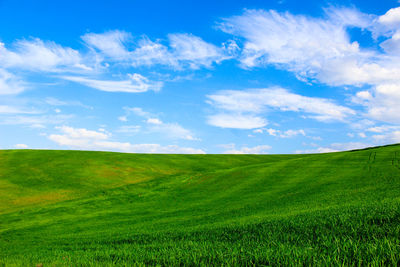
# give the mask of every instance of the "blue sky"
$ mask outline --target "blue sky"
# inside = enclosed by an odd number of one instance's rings
[[[0,0],[0,57],[0,148],[65,149],[97,150],[146,153],[312,153],[336,151],[400,142],[400,3],[396,1],[313,1],[303,2],[286,0],[272,1],[16,1]]]

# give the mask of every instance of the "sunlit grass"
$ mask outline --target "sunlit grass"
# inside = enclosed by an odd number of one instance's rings
[[[314,155],[154,155],[69,151],[0,151],[0,199],[8,202],[0,206],[0,265],[33,266],[37,264],[64,266],[141,265],[290,265],[294,264],[319,265],[400,265],[400,156],[398,145],[357,151]]]

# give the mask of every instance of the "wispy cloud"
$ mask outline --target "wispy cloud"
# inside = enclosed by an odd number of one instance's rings
[[[158,91],[162,88],[163,84],[162,82],[157,82],[151,81],[145,77],[139,74],[135,73],[133,74],[128,74],[128,79],[124,80],[101,80],[84,77],[74,76],[62,76],[63,79],[79,83],[89,87],[103,91],[110,92],[115,92],[138,93],[149,91],[149,90]]]
[[[81,55],[78,51],[68,47],[64,47],[51,41],[46,42],[37,38],[29,40],[18,40],[13,45],[13,49],[6,48],[4,44],[0,42],[0,65],[4,68],[16,68],[28,70],[36,72],[43,71],[47,72],[84,71],[91,70],[84,63]]]
[[[400,111],[399,106],[400,70],[399,63],[400,40],[399,21],[398,16],[400,8],[392,8],[385,14],[381,16],[366,14],[354,8],[337,8],[331,7],[325,9],[325,18],[316,18],[300,15],[294,15],[288,12],[282,13],[272,10],[267,11],[259,10],[247,10],[241,15],[224,19],[219,28],[242,39],[243,47],[239,59],[243,67],[249,68],[273,65],[277,68],[294,72],[301,81],[320,82],[332,86],[370,86],[369,90],[358,93],[356,97],[358,103],[364,105],[367,111],[365,115],[376,120],[394,123],[400,121]],[[361,48],[357,41],[352,41],[347,31],[349,27],[354,27],[369,31],[383,49]],[[379,35],[385,38],[378,39]]]
[[[79,101],[71,101],[61,100],[57,98],[52,97],[48,97],[44,100],[46,104],[53,106],[78,106],[89,109],[93,109],[93,107],[89,106],[88,106],[84,104]]]
[[[168,34],[168,45],[163,44],[162,40],[153,41],[145,36],[135,43],[133,41],[134,39],[130,33],[115,30],[103,33],[89,33],[82,36],[87,46],[100,54],[103,58],[112,60],[114,62],[128,64],[136,67],[143,66],[161,65],[171,67],[175,69],[197,69],[203,67],[210,68],[213,63],[218,63],[230,57],[222,47],[218,47],[205,41],[200,37],[185,33],[173,34]]]
[[[112,59],[117,60],[125,60],[130,57],[130,53],[125,46],[125,43],[132,38],[131,34],[123,31],[115,30],[99,34],[97,33],[87,33],[81,37],[88,47],[92,48],[100,52],[104,55]]]

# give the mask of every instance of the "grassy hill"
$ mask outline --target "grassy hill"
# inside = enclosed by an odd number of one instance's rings
[[[86,266],[129,265],[255,265],[298,264],[329,265],[333,264],[356,265],[362,264],[383,265],[400,265],[400,144],[362,150],[336,153],[301,155],[159,155],[72,151],[0,150],[0,266],[35,266],[39,264],[54,266]]]

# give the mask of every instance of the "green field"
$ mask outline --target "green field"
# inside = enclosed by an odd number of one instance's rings
[[[362,150],[336,153],[299,155],[162,155],[72,151],[16,150],[0,150],[0,266],[42,266],[175,265],[347,265],[400,265],[400,144]]]

